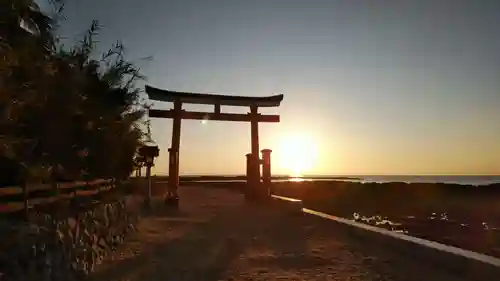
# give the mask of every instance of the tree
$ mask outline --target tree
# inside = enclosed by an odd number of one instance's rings
[[[27,169],[27,176],[43,178],[54,176],[56,170],[64,170],[65,177],[76,179],[85,175],[89,177],[127,177],[133,170],[135,153],[144,135],[140,128],[140,122],[143,112],[138,104],[138,95],[140,91],[135,85],[136,80],[143,78],[136,67],[125,59],[123,44],[117,43],[99,59],[92,58],[95,45],[94,39],[100,26],[95,21],[81,42],[68,50],[56,45],[56,40],[52,30],[54,21],[42,13],[33,1],[23,0],[9,0],[1,4],[0,39],[1,39],[0,60],[0,158],[6,159],[5,163],[14,163]],[[8,31],[11,26],[19,27]],[[23,22],[28,28],[22,27]]]

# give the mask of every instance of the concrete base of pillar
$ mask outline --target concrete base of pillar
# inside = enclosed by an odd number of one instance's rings
[[[178,209],[179,207],[179,197],[165,197],[165,205],[172,208]]]
[[[266,187],[261,183],[259,186],[247,185],[244,193],[245,195],[245,200],[248,202],[260,202],[269,201],[267,200],[271,198],[271,195],[268,188]]]

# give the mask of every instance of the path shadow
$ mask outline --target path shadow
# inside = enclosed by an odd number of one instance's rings
[[[169,227],[182,228],[183,224],[190,228],[179,237],[160,243],[141,241],[141,247],[146,249],[134,257],[116,262],[105,270],[95,274],[91,280],[113,281],[118,280],[146,280],[150,281],[163,280],[185,280],[210,281],[225,280],[229,275],[234,274],[243,258],[246,266],[259,268],[278,269],[282,271],[288,271],[315,268],[330,265],[332,261],[310,252],[308,241],[312,234],[306,220],[300,216],[296,218],[274,207],[246,205],[228,209],[207,221],[196,221],[170,220],[174,218],[184,218],[189,219],[189,213],[161,210],[143,219],[155,220],[155,224],[150,227],[150,231],[159,232]],[[271,252],[271,255],[262,255],[258,253],[259,249]],[[247,255],[253,251],[256,255]]]
[[[132,258],[116,261],[106,269],[91,276],[90,280],[112,281],[117,280],[146,280],[150,281],[161,280],[219,280],[231,260],[238,256],[243,249],[237,239],[227,239],[228,236],[234,236],[237,229],[232,226],[237,226],[234,213],[216,217],[208,221],[172,221],[167,218],[184,217],[189,218],[189,214],[181,212],[173,212],[164,210],[157,213],[149,213],[149,219],[156,217],[167,219],[159,222],[158,229],[166,229],[166,226],[177,227],[189,224],[189,230],[180,237],[161,243],[152,243],[140,240],[141,248],[146,249]]]

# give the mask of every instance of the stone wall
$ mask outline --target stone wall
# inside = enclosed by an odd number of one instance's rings
[[[133,232],[138,219],[138,203],[130,196],[122,196],[114,199],[83,205],[76,206],[74,202],[69,202],[65,205],[52,206],[50,210],[32,212],[28,221],[12,220],[0,220],[0,281],[23,280],[83,280],[102,261],[105,256],[114,250],[123,242],[127,235]]]

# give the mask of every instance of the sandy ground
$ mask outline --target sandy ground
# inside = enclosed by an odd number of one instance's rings
[[[131,281],[182,280],[210,281],[223,280],[399,280],[403,281],[420,280],[470,280],[461,272],[455,272],[399,252],[376,245],[376,241],[368,241],[356,236],[350,235],[351,231],[345,227],[329,221],[307,215],[294,215],[272,206],[249,205],[244,202],[242,195],[227,190],[198,187],[180,187],[181,210],[177,212],[167,211],[159,201],[152,212],[142,218],[138,232],[97,270],[91,279],[104,281],[127,280]]]

